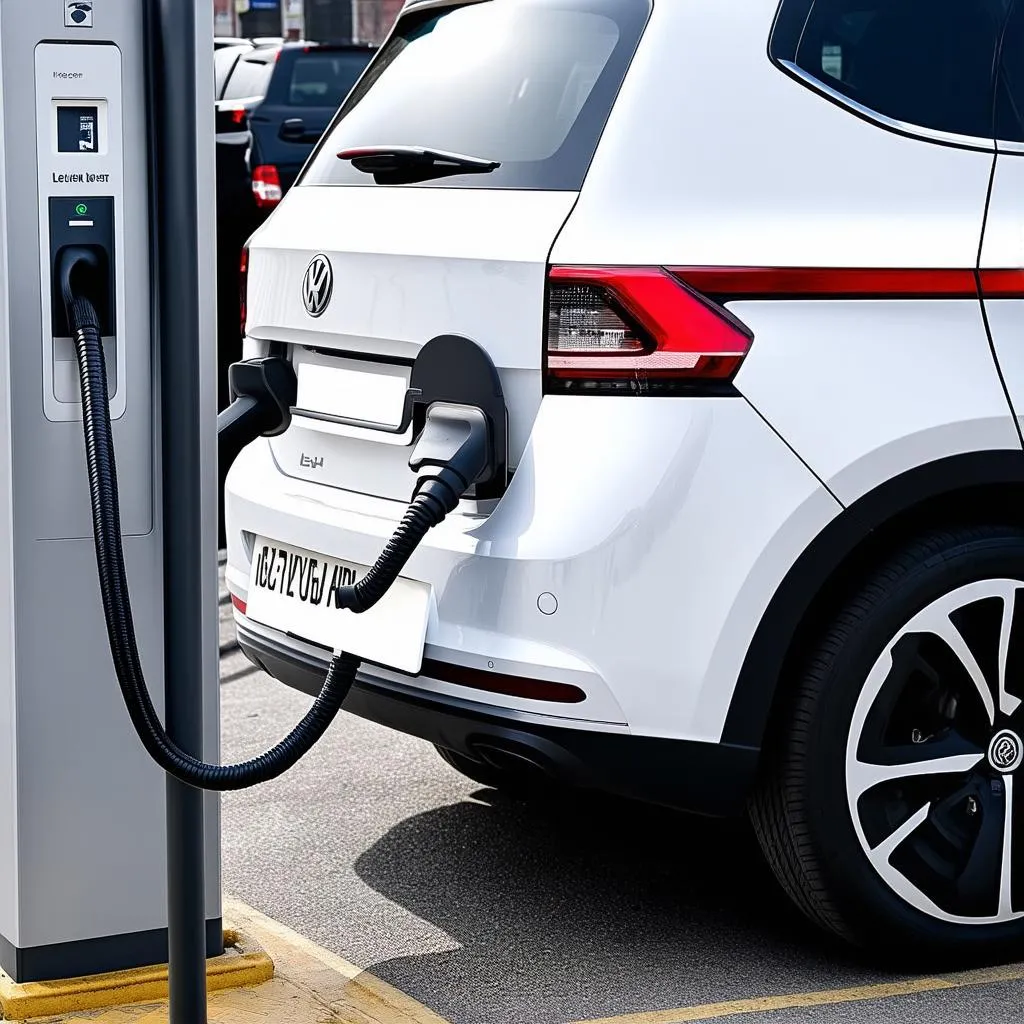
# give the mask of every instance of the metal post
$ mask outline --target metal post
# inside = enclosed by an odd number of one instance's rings
[[[196,756],[203,756],[203,551],[200,413],[200,330],[198,234],[196,28],[196,0],[146,0],[150,46],[150,110],[153,150],[154,224],[161,389],[165,640],[165,709],[167,731],[179,747]],[[168,864],[167,868],[170,1024],[202,1024],[206,1022],[206,929],[204,870],[204,793],[168,778],[166,784]]]

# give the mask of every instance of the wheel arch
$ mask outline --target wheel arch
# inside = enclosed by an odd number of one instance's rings
[[[747,649],[720,742],[762,749],[771,741],[773,727],[783,713],[789,686],[809,639],[817,634],[867,570],[903,541],[930,527],[987,523],[1024,524],[1024,451],[1007,450],[970,453],[943,458],[903,473],[862,496],[822,530],[793,565],[772,598]]]

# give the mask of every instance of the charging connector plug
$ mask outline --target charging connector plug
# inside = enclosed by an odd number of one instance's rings
[[[439,402],[431,405],[427,412],[425,425],[409,461],[410,468],[419,475],[413,497],[426,499],[437,508],[439,522],[456,509],[461,498],[476,482],[487,479],[492,471],[493,448],[490,427],[486,416],[479,407]]]

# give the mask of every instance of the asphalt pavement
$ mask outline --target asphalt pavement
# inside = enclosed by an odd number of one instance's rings
[[[752,1024],[1017,1022],[1024,1013],[1024,966],[1011,965],[1002,982],[980,978],[925,980],[889,973],[813,929],[788,904],[760,859],[754,840],[743,823],[714,822],[603,797],[580,794],[520,803],[469,781],[444,764],[430,745],[343,714],[317,748],[285,777],[257,789],[224,797],[223,872],[225,891],[403,991],[449,1024],[556,1024],[624,1016],[623,1024],[667,1024],[725,1016],[706,1005],[737,1001],[729,1011]],[[222,712],[225,759],[248,757],[274,743],[298,721],[311,701],[256,671],[232,645],[229,607],[222,605]]]

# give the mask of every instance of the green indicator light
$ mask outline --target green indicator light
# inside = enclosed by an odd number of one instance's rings
[[[88,206],[83,203],[78,203],[75,208],[75,213],[80,216],[85,216],[88,212]]]

